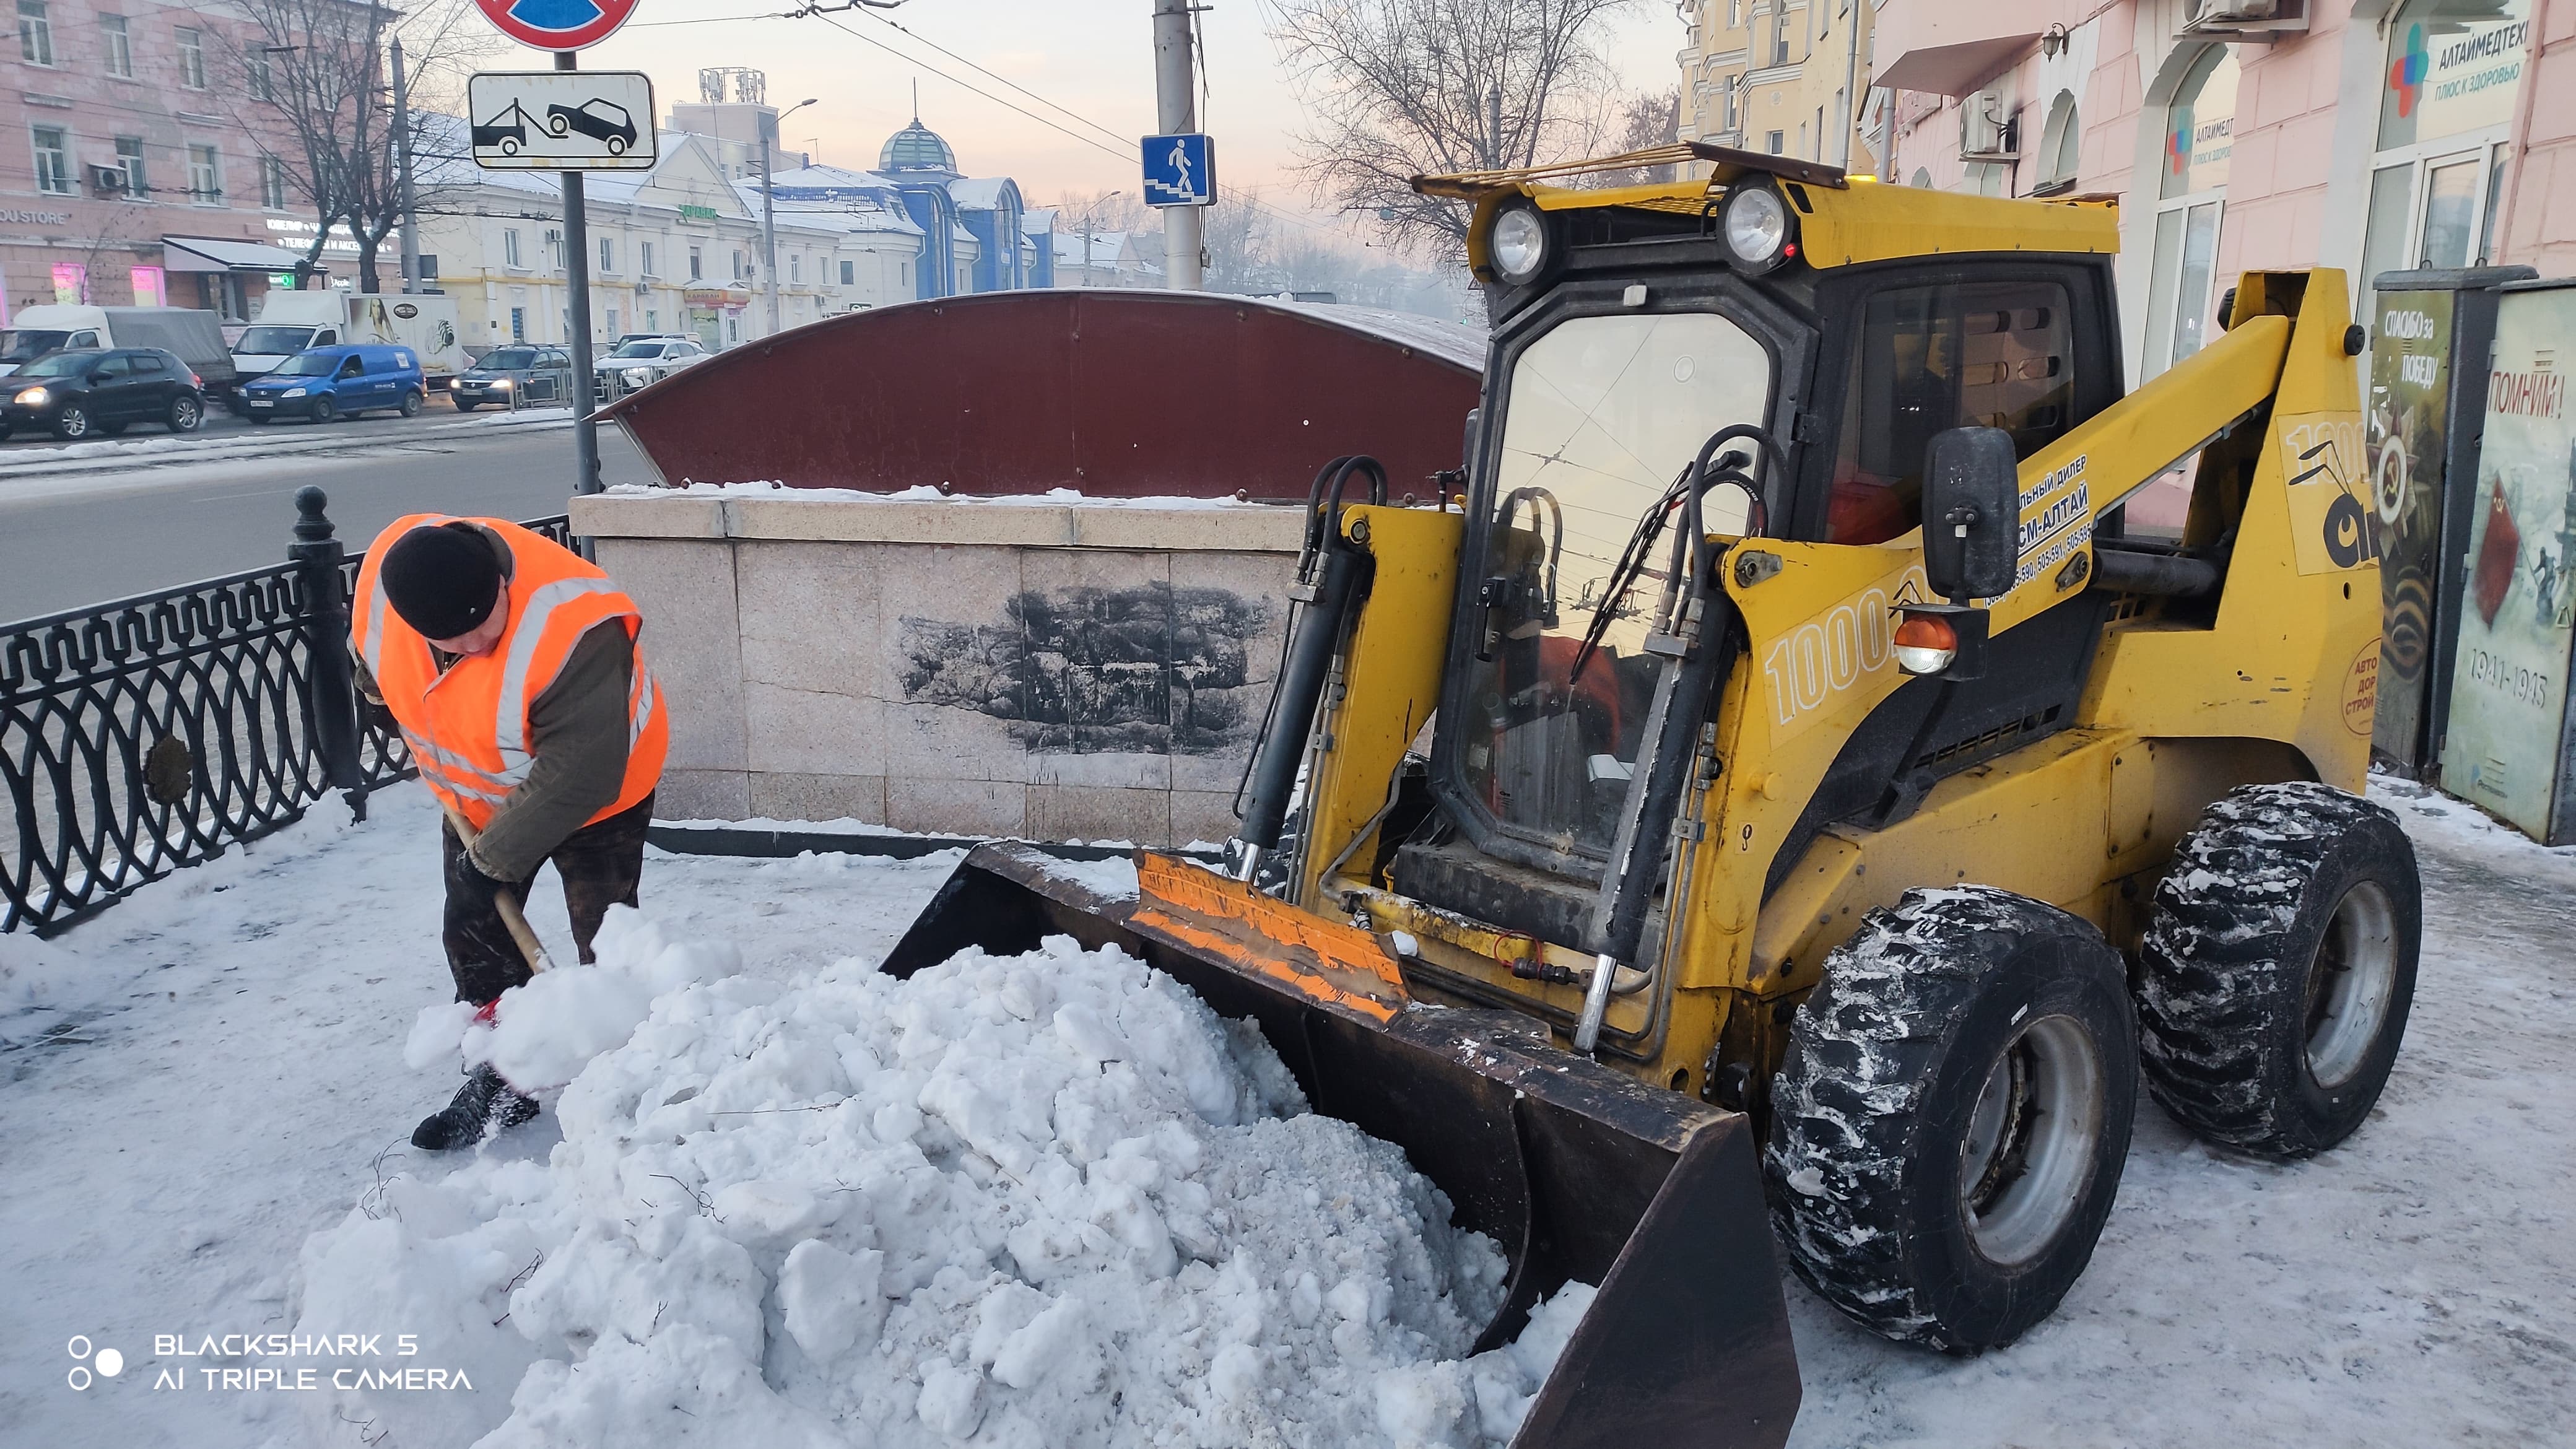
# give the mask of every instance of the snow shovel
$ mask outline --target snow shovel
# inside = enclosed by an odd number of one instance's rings
[[[550,970],[550,961],[542,945],[525,918],[522,903],[505,888],[494,893],[497,911],[533,974]],[[470,850],[479,838],[479,831],[451,806],[441,805],[448,822],[462,844]]]
[[[1370,932],[1292,907],[1181,859],[1139,851],[1139,899],[1103,898],[1030,845],[1003,842],[976,847],[889,955],[883,970],[904,977],[971,947],[1017,955],[1060,933],[1094,949],[1112,944],[1177,978],[1223,1017],[1255,1021],[1317,1110],[1392,1143],[1451,1200],[1456,1225],[1492,1237],[1511,1262],[1505,1305],[1473,1345],[1480,1352],[1514,1340],[1535,1304],[1570,1280],[1599,1289],[1514,1439],[1515,1449],[1634,1449],[1639,1444],[1775,1449],[1786,1440],[1801,1392],[1750,1124],[1746,1116],[1641,1082],[1553,1045],[1545,1029],[1517,1013],[1430,1006],[1411,999],[1396,962]]]

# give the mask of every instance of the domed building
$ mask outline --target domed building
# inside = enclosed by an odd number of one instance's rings
[[[1053,285],[1052,237],[1033,239],[1026,235],[1027,210],[1016,182],[1009,178],[968,178],[960,172],[953,148],[917,116],[883,143],[876,168],[857,189],[881,191],[923,230],[921,263],[916,273],[921,298]],[[775,179],[779,201],[830,202],[846,198],[850,185],[799,185],[810,178],[788,175]]]

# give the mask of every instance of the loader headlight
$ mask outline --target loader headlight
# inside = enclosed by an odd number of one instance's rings
[[[1894,651],[1901,670],[1908,675],[1937,675],[1947,670],[1956,659],[1959,643],[1955,628],[1940,616],[1907,612],[1892,635]]]
[[[1493,270],[1507,283],[1523,286],[1536,278],[1552,260],[1549,231],[1544,218],[1534,205],[1518,201],[1498,209],[1487,236],[1487,254]]]
[[[1723,239],[1734,265],[1747,275],[1760,275],[1775,269],[1796,253],[1794,220],[1787,199],[1773,186],[1740,184],[1725,201],[1720,221]]]

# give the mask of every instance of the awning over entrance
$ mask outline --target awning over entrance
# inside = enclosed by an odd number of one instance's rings
[[[1971,94],[1984,82],[2008,69],[2040,39],[2039,32],[2027,32],[1907,50],[1872,79],[1876,86],[1955,96]]]
[[[173,272],[215,272],[240,271],[264,273],[293,272],[302,260],[301,254],[261,242],[229,239],[164,236],[165,268]]]

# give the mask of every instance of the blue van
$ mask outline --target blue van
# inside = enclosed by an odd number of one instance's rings
[[[374,410],[397,411],[406,418],[418,414],[425,400],[425,379],[415,350],[405,346],[358,344],[310,348],[292,357],[274,371],[245,384],[240,391],[250,420],[261,425],[279,417],[307,417],[319,423]]]

